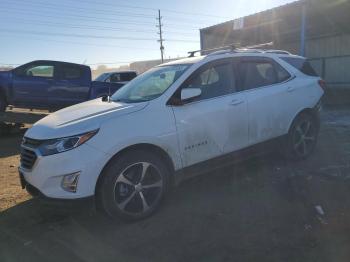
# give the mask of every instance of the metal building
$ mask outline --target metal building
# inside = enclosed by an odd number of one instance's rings
[[[348,71],[350,68],[350,0],[301,0],[279,7],[209,27],[200,30],[201,45],[201,49],[209,49],[227,45],[234,43],[241,46],[250,46],[264,43],[273,42],[273,46],[270,48],[287,50],[295,54],[300,54],[306,56],[310,59],[315,70],[327,81],[330,88],[350,88],[350,75]]]

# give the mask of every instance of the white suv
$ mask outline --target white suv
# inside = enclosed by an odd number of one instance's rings
[[[92,197],[109,215],[133,219],[143,218],[154,212],[170,187],[184,178],[214,169],[254,154],[267,151],[275,144],[291,159],[304,159],[312,153],[318,138],[320,101],[323,94],[324,83],[314,72],[305,58],[281,52],[265,51],[223,51],[204,56],[184,59],[158,66],[139,76],[120,89],[109,99],[96,99],[64,109],[50,115],[37,123],[26,132],[21,148],[21,165],[19,169],[22,185],[31,193],[54,199],[79,199]]]

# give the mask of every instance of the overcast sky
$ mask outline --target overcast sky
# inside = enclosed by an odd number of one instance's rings
[[[145,1],[139,0],[130,1],[114,0],[62,0],[58,1],[38,0],[0,0],[0,64],[21,64],[32,60],[45,59],[91,64],[103,63],[113,66],[137,60],[156,59],[160,57],[156,20],[158,13],[157,9],[160,9],[163,20],[165,55],[173,57],[186,55],[187,51],[199,49],[199,29],[208,26],[282,5],[294,1],[288,0],[259,0],[252,1],[234,0],[176,0],[172,1],[150,0]]]

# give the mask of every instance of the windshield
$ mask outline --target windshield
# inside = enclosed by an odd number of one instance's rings
[[[152,68],[152,69],[139,76],[124,86],[115,93],[112,97],[112,101],[118,101],[128,103],[142,102],[151,100],[156,98],[160,96],[182,75],[191,64],[187,64],[185,65],[171,65]]]

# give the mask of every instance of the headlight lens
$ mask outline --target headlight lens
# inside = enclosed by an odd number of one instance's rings
[[[83,144],[94,136],[98,131],[99,130],[93,130],[95,131],[88,132],[83,134],[70,137],[61,138],[48,140],[41,144],[39,148],[38,148],[40,152],[43,156],[46,156],[61,153],[66,151],[71,150]]]

